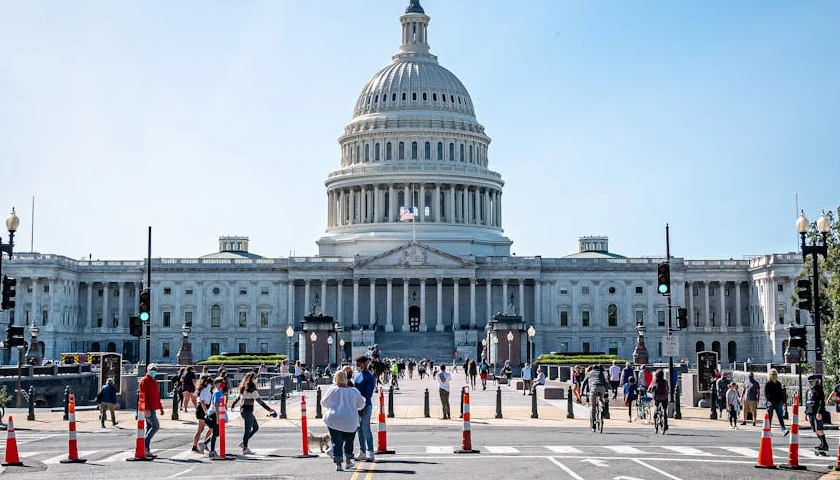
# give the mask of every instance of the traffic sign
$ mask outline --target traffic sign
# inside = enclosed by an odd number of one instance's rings
[[[662,344],[663,356],[670,357],[680,357],[679,348],[679,336],[671,334],[673,335],[667,335],[663,337]]]

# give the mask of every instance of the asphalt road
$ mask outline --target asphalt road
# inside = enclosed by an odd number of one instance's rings
[[[348,478],[361,480],[401,478],[446,479],[481,479],[540,478],[586,480],[631,480],[735,478],[815,479],[827,472],[827,467],[836,463],[835,456],[815,458],[812,448],[816,441],[803,433],[800,463],[809,467],[804,471],[755,469],[758,441],[754,431],[670,429],[666,435],[655,435],[652,427],[648,430],[614,428],[598,435],[580,428],[548,428],[492,426],[473,421],[472,446],[481,453],[461,455],[451,452],[461,446],[462,436],[460,422],[448,422],[439,426],[389,426],[388,447],[396,451],[395,455],[379,455],[375,463],[359,462],[355,471],[338,473],[330,459],[319,451],[319,458],[299,459],[301,431],[291,428],[279,428],[263,421],[263,429],[251,440],[251,447],[258,454],[247,457],[237,456],[233,461],[214,461],[189,451],[192,436],[186,431],[162,430],[154,440],[152,448],[161,457],[151,462],[126,462],[125,458],[133,456],[134,430],[107,429],[100,432],[79,434],[78,448],[84,464],[59,464],[67,455],[67,435],[58,432],[18,431],[18,443],[24,467],[6,467],[3,477],[108,479],[155,478],[237,478],[246,479],[293,478],[297,479]],[[787,439],[773,431],[775,463],[784,464],[787,458]],[[238,453],[240,429],[234,428],[228,437],[228,453]]]

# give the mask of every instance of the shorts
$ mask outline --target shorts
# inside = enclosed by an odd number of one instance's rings
[[[482,372],[480,375],[480,377],[482,380],[486,380],[488,378],[488,374],[486,372]]]
[[[195,416],[197,420],[205,420],[205,412],[202,406],[199,404],[196,409],[195,412]]]
[[[808,417],[812,431],[816,432],[818,431],[822,431],[824,426],[823,427],[823,422],[820,418],[820,420],[816,419],[816,415],[810,414],[809,413]]]

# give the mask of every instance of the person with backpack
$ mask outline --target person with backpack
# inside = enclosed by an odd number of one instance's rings
[[[760,397],[761,387],[759,383],[755,379],[754,373],[750,372],[743,388],[744,406],[743,417],[741,425],[746,425],[748,416],[751,416],[752,420],[752,426],[756,426],[757,414],[757,405]]]
[[[487,364],[486,359],[483,359],[479,367],[479,374],[481,381],[483,390],[486,390],[487,386],[487,381],[489,369],[489,365]]]
[[[98,403],[100,403],[100,412],[101,428],[105,428],[106,414],[109,410],[113,426],[115,426],[119,423],[115,417],[115,406],[117,402],[117,391],[114,380],[113,378],[108,378],[97,397]]]
[[[669,400],[670,386],[668,380],[666,379],[664,370],[661,369],[656,371],[653,387],[654,390],[653,395],[655,407],[661,405],[664,413],[665,411],[664,420],[664,431],[668,431],[668,415],[667,415]]]

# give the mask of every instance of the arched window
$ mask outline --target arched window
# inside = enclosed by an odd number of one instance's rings
[[[432,94],[433,101],[437,102],[437,94],[435,93]]]
[[[450,100],[453,104],[454,102],[454,96],[452,95],[450,95]]]
[[[405,101],[406,99],[406,94],[404,91],[402,94],[402,101]]]
[[[369,144],[365,144],[364,152],[364,160],[366,163],[370,161],[370,146]]]
[[[462,163],[465,159],[465,151],[464,144],[460,144],[460,160]]]
[[[720,358],[720,342],[718,341],[713,341],[712,344],[712,351],[716,352],[718,354],[718,358]]]
[[[443,144],[442,142],[438,142],[437,147],[437,154],[438,160],[443,160]]]
[[[728,359],[730,363],[735,362],[737,357],[737,349],[736,342],[734,341],[729,341],[727,347],[727,349]],[[785,348],[783,351],[787,350]]]
[[[400,141],[398,147],[398,159],[402,161],[405,157],[405,147],[404,142]]]
[[[442,98],[443,102],[446,102],[446,95],[444,94],[442,94]]]
[[[427,99],[427,94],[424,92],[422,95],[423,102],[424,101],[428,100]]]
[[[700,352],[705,351],[705,345],[703,341],[699,341],[697,342],[696,343],[696,352]]]
[[[386,147],[386,160],[392,160],[392,146],[391,142],[387,142]]]
[[[424,156],[426,160],[430,160],[431,156],[431,143],[429,142],[425,142],[424,154],[426,154]]]
[[[383,94],[382,97],[382,101],[385,102],[387,101],[387,94]]]
[[[378,97],[379,99],[378,95],[374,97],[373,100],[374,100],[374,104],[377,104],[378,102]]]
[[[358,163],[360,160],[361,154],[361,150],[359,145],[356,145],[356,150],[355,154],[354,163]]]
[[[378,143],[374,144],[374,161],[378,162],[379,160],[380,162],[380,145],[381,144]]]
[[[90,347],[91,351],[96,352],[97,352],[101,351],[100,344],[99,342],[92,342]]]
[[[213,305],[211,308],[211,327],[220,327],[221,319],[221,307],[218,305]]]
[[[474,160],[473,155],[473,145],[470,145],[469,148],[469,162],[472,163],[473,163]]]
[[[610,304],[608,307],[608,326],[613,327],[617,327],[617,306],[614,304]]]
[[[415,161],[418,157],[418,151],[417,142],[412,142],[411,149],[411,159]]]
[[[109,352],[115,352],[117,351],[115,342],[108,342],[106,347],[106,351]]]
[[[454,143],[450,143],[449,146],[449,160],[455,161],[455,152]]]
[[[391,101],[394,102],[396,101],[396,93],[394,93],[393,92]]]
[[[412,100],[415,101],[417,100],[417,96],[416,92],[412,92]]]

